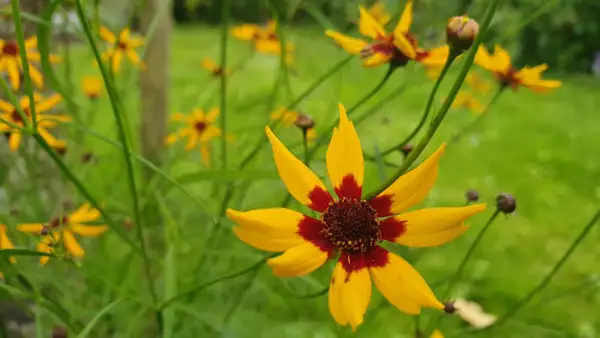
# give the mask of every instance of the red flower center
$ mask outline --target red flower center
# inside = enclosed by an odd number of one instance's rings
[[[51,228],[58,228],[59,226],[68,224],[69,220],[68,216],[64,216],[59,218],[58,217],[53,219],[48,225]]]
[[[516,77],[517,71],[514,67],[511,66],[509,70],[504,73],[497,72],[495,75],[500,85],[504,87],[509,86],[514,90],[517,90],[520,83],[519,79]]]
[[[198,134],[200,134],[206,129],[207,125],[206,123],[202,121],[203,122],[197,122],[194,124],[194,128],[195,128]]]
[[[2,53],[7,55],[15,57],[18,55],[19,51],[18,45],[17,45],[16,41],[10,40],[8,41],[6,41],[2,49]]]
[[[119,49],[124,50],[128,48],[127,44],[125,42],[121,41],[119,41],[117,47]]]
[[[324,225],[321,232],[327,240],[336,246],[339,251],[350,253],[368,252],[375,248],[378,243],[382,241],[382,234],[380,225],[377,219],[377,212],[366,201],[349,198],[342,198],[338,201],[331,203],[322,216],[322,221]]]
[[[21,116],[17,110],[15,109],[14,109],[11,114],[11,118],[14,123],[19,123],[23,124],[23,120]],[[29,109],[26,108],[22,110],[28,118],[30,115]]]

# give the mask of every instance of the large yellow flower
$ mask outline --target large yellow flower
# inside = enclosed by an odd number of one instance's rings
[[[47,114],[47,112],[56,106],[62,99],[59,94],[55,94],[44,99],[41,95],[35,95],[35,105],[37,125],[37,130],[41,137],[52,147],[58,150],[66,148],[66,143],[61,140],[57,140],[53,135],[48,132],[47,128],[52,128],[57,126],[57,122],[67,122],[71,120],[69,116],[61,114]],[[0,99],[0,117],[5,120],[22,128],[25,124],[21,116],[13,105]],[[23,135],[21,130],[13,128],[0,120],[0,132],[8,133],[7,134],[10,151],[16,151],[18,148]],[[20,99],[19,105],[31,123],[30,106],[30,102],[29,97],[24,97]]]
[[[520,70],[513,67],[510,56],[506,50],[496,45],[492,56],[482,44],[478,50],[475,59],[475,63],[481,67],[493,73],[501,86],[510,86],[513,90],[517,90],[519,86],[523,86],[537,92],[545,92],[560,87],[563,82],[552,80],[541,80],[541,73],[549,67],[545,64],[532,67],[525,67]]]
[[[14,40],[4,40],[0,39],[0,74],[7,74],[12,87],[15,91],[19,88],[21,83],[21,73],[23,70],[23,64],[20,56],[18,43]],[[34,36],[27,39],[25,42],[26,53],[28,62],[40,62],[41,58],[39,52],[34,51],[37,47],[37,37]],[[33,64],[29,63],[29,71],[32,81],[38,89],[43,89],[43,77],[40,72]],[[54,55],[50,55],[50,62],[59,62],[61,58]]]
[[[393,305],[408,314],[419,314],[422,307],[443,308],[423,278],[408,262],[379,246],[382,240],[414,247],[439,246],[455,238],[469,228],[462,223],[469,217],[484,210],[486,205],[449,208],[433,208],[407,212],[406,210],[422,201],[434,184],[438,173],[438,162],[444,150],[444,145],[419,166],[401,177],[376,197],[368,201],[362,198],[364,162],[360,141],[352,123],[348,120],[344,107],[340,105],[340,125],[334,132],[326,154],[326,165],[330,180],[338,199],[333,198],[322,181],[284,146],[267,126],[266,132],[272,146],[276,166],[283,182],[291,195],[301,203],[321,214],[317,219],[289,209],[281,208],[263,209],[244,212],[227,209],[227,216],[238,224],[233,230],[239,239],[261,250],[285,253],[268,261],[275,275],[283,277],[302,276],[314,271],[331,258],[339,256],[329,286],[329,309],[335,321],[341,325],[351,325],[354,330],[362,321],[371,297],[372,282]]]
[[[27,233],[39,235],[43,236],[37,246],[36,250],[40,252],[53,253],[55,245],[59,244],[61,241],[68,253],[77,258],[81,258],[85,256],[85,252],[76,239],[74,233],[84,237],[95,237],[101,235],[109,228],[105,225],[85,225],[85,223],[96,221],[101,217],[100,212],[96,209],[91,207],[89,203],[85,203],[73,212],[65,216],[54,218],[48,224],[36,223],[21,224],[17,225],[17,230]],[[49,257],[41,257],[39,263],[44,264],[48,263]]]
[[[107,28],[101,25],[100,32],[100,37],[111,45],[108,50],[102,53],[102,58],[105,62],[110,60],[112,69],[117,73],[120,69],[121,64],[124,54],[129,59],[132,64],[143,67],[144,65],[140,58],[136,52],[135,49],[144,45],[144,39],[140,37],[132,37],[129,28],[125,28],[120,32],[118,40],[115,35]]]
[[[194,110],[189,116],[179,113],[175,113],[171,119],[173,121],[183,122],[187,125],[176,132],[168,135],[165,141],[167,145],[172,144],[178,140],[187,137],[188,141],[185,150],[191,150],[200,142],[200,150],[203,162],[209,165],[210,154],[209,141],[214,138],[221,136],[221,130],[217,127],[214,124],[220,112],[218,108],[213,108],[206,114],[200,109]]]
[[[417,47],[417,41],[409,31],[413,16],[412,11],[412,1],[409,0],[395,28],[392,33],[388,33],[382,25],[363,7],[359,6],[360,15],[359,22],[359,30],[361,34],[371,39],[371,43],[344,35],[335,31],[327,30],[326,35],[334,39],[335,42],[347,52],[354,55],[360,55],[364,60],[363,65],[367,67],[378,66],[387,63],[397,66],[404,66],[409,60],[413,60],[426,64],[430,62],[441,63],[443,66],[448,54],[448,49],[446,45],[435,50],[435,55],[428,51]]]

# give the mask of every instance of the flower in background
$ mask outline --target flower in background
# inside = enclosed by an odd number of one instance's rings
[[[105,41],[111,45],[108,50],[102,53],[102,60],[109,61],[114,72],[119,72],[121,64],[124,54],[134,66],[145,67],[139,56],[136,52],[135,49],[144,45],[144,39],[140,37],[132,37],[129,28],[126,28],[121,31],[117,40],[116,35],[102,25],[100,31],[100,37]]]
[[[167,145],[174,144],[178,139],[187,138],[187,143],[185,149],[189,151],[195,147],[200,143],[200,149],[202,160],[208,166],[210,162],[210,156],[209,141],[217,137],[221,136],[221,130],[214,125],[216,120],[220,112],[218,108],[212,108],[209,112],[205,113],[200,109],[196,109],[188,116],[181,113],[175,113],[171,119],[173,121],[182,122],[187,125],[176,132],[168,135],[165,141]]]
[[[281,42],[277,34],[277,23],[271,19],[266,25],[245,24],[237,26],[232,29],[232,35],[236,38],[245,41],[252,42],[254,48],[258,51],[265,54],[278,55],[282,54]],[[293,63],[294,44],[287,42],[285,47],[286,55],[285,63],[290,67]]]
[[[289,110],[282,106],[269,115],[272,120],[280,120],[284,125],[284,126],[288,127],[294,124],[298,118],[300,114],[297,112]]]
[[[475,91],[482,94],[486,94],[490,92],[491,88],[491,83],[488,81],[484,79],[472,71],[470,72],[469,72],[466,78],[466,83]]]
[[[480,114],[484,112],[485,106],[479,102],[479,100],[471,94],[463,91],[461,91],[456,95],[455,99],[452,104],[452,108],[465,108],[473,112],[473,113]]]
[[[94,100],[98,99],[101,93],[103,86],[103,80],[96,76],[85,76],[82,81],[82,88],[84,93],[90,100]]]
[[[62,243],[67,252],[74,257],[81,258],[85,256],[85,252],[78,242],[74,235],[75,234],[85,237],[96,237],[104,233],[109,228],[105,225],[87,225],[86,223],[97,221],[101,217],[100,212],[96,209],[91,207],[89,203],[85,203],[73,212],[67,215],[55,218],[46,224],[39,223],[17,224],[17,230],[27,233],[39,235],[43,236],[37,246],[36,250],[40,252],[53,253],[57,244]],[[49,257],[41,257],[39,263],[44,264],[48,263]]]
[[[440,331],[436,329],[437,330],[434,330],[430,336],[430,338],[444,338],[444,335],[440,332],[442,331]]]
[[[15,40],[4,40],[0,39],[0,73],[7,74],[11,85],[14,90],[19,89],[21,82],[21,72],[23,72],[23,65],[19,51],[19,46]],[[29,72],[32,81],[38,89],[43,89],[43,77],[40,72],[31,62],[41,62],[41,54],[34,49],[37,49],[37,37],[34,36],[26,39],[25,44],[27,59],[29,66]],[[59,62],[61,58],[54,55],[49,55],[50,62]]]
[[[384,26],[389,22],[391,18],[390,14],[386,11],[384,2],[378,0],[371,6],[368,9],[369,14],[381,25]]]
[[[219,77],[223,75],[228,75],[229,71],[223,69],[218,65],[211,59],[210,58],[206,58],[202,60],[201,64],[202,68],[203,68],[211,72],[212,76],[217,77]]]
[[[469,228],[462,223],[469,217],[484,210],[483,204],[460,207],[423,209],[409,212],[405,211],[425,199],[438,176],[438,163],[445,147],[441,147],[419,166],[401,177],[376,197],[366,202],[362,196],[364,161],[360,141],[352,123],[348,120],[344,107],[340,104],[340,123],[333,133],[326,155],[326,166],[332,186],[339,199],[334,199],[318,176],[288,150],[267,126],[266,132],[272,146],[276,166],[280,176],[289,193],[301,203],[320,214],[317,219],[286,208],[261,209],[245,212],[228,209],[227,216],[238,224],[233,229],[238,238],[248,244],[262,250],[284,253],[268,260],[274,274],[281,277],[290,277],[306,275],[320,267],[330,258],[339,257],[331,279],[329,291],[329,309],[335,321],[341,325],[351,325],[353,330],[361,324],[371,298],[372,282],[393,305],[408,314],[419,314],[422,307],[444,308],[419,273],[405,260],[378,245],[384,240],[412,247],[429,247],[441,245],[455,238]]]
[[[532,67],[525,67],[519,70],[513,67],[511,63],[511,59],[507,51],[498,45],[495,46],[494,52],[491,56],[485,46],[481,45],[478,50],[475,59],[475,63],[479,66],[493,73],[502,87],[510,86],[515,91],[519,86],[523,86],[537,92],[546,92],[550,90],[558,88],[562,85],[562,81],[548,80],[541,80],[541,73],[549,67],[545,64]]]
[[[35,106],[37,125],[37,131],[44,140],[53,148],[58,150],[62,149],[66,149],[66,143],[61,140],[57,140],[53,135],[48,132],[47,128],[52,128],[57,126],[57,122],[67,122],[71,120],[69,116],[61,114],[47,114],[47,112],[56,106],[62,99],[59,94],[55,94],[44,99],[41,95],[35,95]],[[0,116],[3,120],[0,120],[0,132],[9,133],[8,140],[10,150],[15,152],[18,148],[23,135],[21,130],[12,127],[8,124],[1,121],[5,120],[21,128],[25,126],[23,119],[15,107],[6,101],[0,100]],[[30,103],[29,97],[24,97],[20,99],[20,107],[28,119],[31,124]]]
[[[7,235],[6,231],[6,227],[4,224],[0,224],[0,250],[9,249],[13,249],[14,247],[13,243],[10,240]],[[11,257],[9,258],[10,262],[14,264],[16,262],[16,258],[15,257]],[[0,274],[0,278],[3,278],[3,275],[1,271]]]
[[[409,60],[413,60],[423,63],[430,62],[433,57],[441,59],[439,60],[433,60],[437,63],[446,61],[448,46],[441,47],[436,53],[438,53],[446,51],[446,55],[433,55],[428,51],[418,48],[416,40],[409,31],[410,26],[412,23],[412,1],[409,0],[405,7],[396,27],[392,33],[388,33],[382,25],[363,7],[359,6],[360,15],[359,24],[359,30],[361,34],[372,39],[371,43],[344,35],[334,31],[327,30],[326,35],[332,38],[342,48],[350,54],[357,55],[364,59],[363,66],[368,67],[373,67],[388,63],[394,66],[404,66]]]

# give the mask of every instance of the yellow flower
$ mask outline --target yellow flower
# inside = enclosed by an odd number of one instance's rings
[[[200,143],[200,150],[203,162],[208,165],[210,157],[209,141],[214,138],[221,136],[221,130],[217,127],[214,124],[219,114],[219,108],[214,108],[205,114],[202,110],[198,109],[194,110],[189,116],[184,115],[180,113],[175,113],[171,119],[173,121],[184,122],[186,126],[173,133],[168,136],[165,141],[167,145],[173,144],[179,139],[187,137],[188,141],[185,149],[189,151],[195,147]]]
[[[103,81],[99,77],[95,76],[85,76],[82,81],[82,88],[84,93],[88,98],[92,100],[96,100],[100,96],[103,86]]]
[[[469,228],[462,223],[469,217],[486,209],[482,204],[463,207],[431,208],[408,212],[406,210],[419,203],[426,197],[437,177],[439,160],[445,147],[441,146],[434,154],[415,169],[404,175],[373,199],[367,201],[362,198],[364,162],[360,141],[352,123],[348,120],[344,107],[340,104],[340,125],[334,131],[326,156],[326,166],[329,178],[338,199],[334,199],[318,176],[288,150],[267,126],[266,132],[272,146],[276,166],[283,182],[290,194],[297,200],[320,214],[317,219],[286,208],[261,209],[245,212],[228,209],[226,215],[238,225],[232,229],[239,239],[261,250],[285,253],[267,261],[276,276],[289,277],[306,275],[320,267],[330,258],[339,257],[331,279],[329,291],[329,309],[335,321],[341,325],[351,325],[353,330],[361,324],[371,298],[372,282],[391,303],[408,314],[418,314],[423,307],[443,308],[423,278],[408,262],[378,245],[384,240],[412,247],[429,247],[441,245],[455,238]]]
[[[37,130],[41,137],[52,147],[58,150],[66,148],[66,142],[57,139],[47,131],[47,128],[52,128],[57,126],[57,122],[66,122],[70,121],[70,117],[62,114],[47,114],[47,112],[56,106],[62,99],[58,93],[46,98],[36,94],[35,97],[35,105],[37,125]],[[6,101],[0,100],[0,117],[4,120],[8,121],[20,127],[25,127],[24,121],[14,106]],[[9,133],[8,140],[10,150],[15,152],[18,148],[23,135],[21,130],[13,128],[0,120],[0,132]],[[29,123],[31,123],[31,118],[29,109],[30,105],[29,97],[22,97],[19,104],[25,115],[29,117]]]
[[[452,108],[465,108],[473,112],[473,113],[480,114],[484,112],[485,106],[479,102],[477,98],[466,92],[462,91],[457,94],[452,104]]]
[[[416,40],[409,31],[412,20],[412,1],[409,0],[395,28],[392,33],[388,33],[382,25],[363,7],[359,6],[360,15],[359,22],[359,30],[361,34],[373,40],[371,43],[344,35],[340,33],[329,30],[326,31],[326,35],[334,39],[336,43],[347,52],[354,55],[359,55],[364,61],[362,66],[369,67],[378,66],[387,63],[397,66],[403,66],[410,60],[414,60],[425,64],[433,57],[437,58],[441,55],[431,55],[431,51],[428,51],[418,48]],[[444,46],[434,52],[439,53],[448,50],[447,46]]]
[[[0,224],[0,250],[7,249],[13,249],[14,247],[13,243],[10,240],[7,235],[6,231],[6,227],[4,224]],[[12,257],[10,257],[10,261],[14,264],[16,262],[16,258]]]
[[[0,39],[0,74],[7,74],[12,87],[15,90],[19,89],[21,82],[21,73],[23,70],[23,64],[20,56],[18,43],[14,40],[4,40]],[[39,52],[34,51],[37,47],[37,37],[34,36],[27,39],[25,42],[26,53],[29,64],[29,71],[32,81],[38,89],[43,89],[43,77],[39,70],[30,63],[33,62],[40,62],[41,58]],[[54,55],[50,55],[50,62],[60,62],[60,57]]]
[[[442,331],[440,331],[436,329],[436,330],[433,331],[430,337],[431,338],[444,338],[444,335],[440,332]]]
[[[273,120],[281,120],[283,124],[287,127],[291,126],[297,119],[299,115],[299,113],[294,111],[287,110],[284,106],[280,107],[272,113],[271,112],[270,118]]]
[[[368,11],[369,13],[380,25],[385,26],[390,21],[391,17],[387,11],[385,10],[385,6],[383,2],[381,1],[376,1],[373,5],[369,7]]]
[[[118,41],[114,34],[104,26],[101,26],[100,31],[100,37],[111,45],[108,50],[102,54],[102,60],[106,61],[110,60],[113,71],[118,72],[120,68],[124,53],[133,65],[144,67],[143,63],[136,52],[135,49],[144,45],[144,39],[140,37],[131,37],[130,29],[126,28],[120,32]]]
[[[17,225],[17,230],[27,233],[35,234],[43,236],[37,246],[36,250],[40,252],[53,253],[55,249],[54,247],[62,241],[63,246],[69,254],[76,258],[84,258],[85,252],[76,239],[74,233],[84,237],[95,237],[101,235],[109,228],[105,225],[86,225],[86,223],[96,221],[101,217],[100,212],[96,209],[91,207],[89,203],[85,203],[73,212],[65,216],[54,218],[48,224],[36,223],[21,224]],[[44,264],[48,263],[49,257],[41,257],[39,263]]]
[[[495,46],[494,54],[491,56],[485,47],[481,45],[478,50],[475,59],[475,63],[481,67],[493,73],[501,86],[510,86],[513,90],[517,90],[519,86],[523,86],[537,92],[546,92],[550,90],[558,88],[562,85],[562,81],[548,80],[541,80],[541,73],[549,67],[545,64],[532,67],[525,67],[520,70],[513,67],[511,63],[511,59],[507,51],[498,45]]]
[[[248,41],[252,42],[255,49],[260,52],[265,54],[280,55],[281,53],[281,43],[276,33],[277,29],[277,23],[271,19],[265,26],[261,26],[253,24],[245,24],[237,26],[232,29],[232,35],[236,38],[244,41]],[[288,42],[286,45],[286,63],[288,66],[292,66],[294,60],[293,58],[294,46],[292,43]]]
[[[479,93],[486,94],[491,90],[491,85],[489,81],[487,81],[472,71],[468,73],[468,74],[465,82],[475,91]]]
[[[209,71],[215,77],[219,77],[223,75],[228,75],[229,71],[228,70],[224,70],[212,60],[209,58],[205,58],[201,63],[202,68],[203,68]]]

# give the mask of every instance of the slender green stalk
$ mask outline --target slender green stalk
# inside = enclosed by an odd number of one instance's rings
[[[130,192],[133,204],[134,218],[136,233],[140,246],[145,274],[152,300],[155,305],[159,302],[154,285],[154,279],[151,273],[151,266],[144,237],[143,228],[135,178],[135,174],[132,160],[130,154],[130,149],[121,113],[119,107],[118,99],[116,96],[116,89],[101,57],[90,28],[88,21],[85,16],[81,0],[76,0],[75,3],[77,13],[88,41],[90,45],[101,72],[107,90],[118,129],[119,140],[123,146],[123,155],[125,159]]]
[[[307,167],[310,167],[309,160],[310,162],[309,155],[309,150],[307,132],[308,134],[307,130],[302,130],[303,139],[304,157],[304,162]]]
[[[496,104],[501,95],[505,90],[506,86],[501,86],[498,90],[494,95],[486,107],[484,111],[475,118],[472,123],[468,125],[455,135],[448,141],[448,144],[452,144],[459,141],[461,137],[472,131],[479,125],[482,123],[486,116],[489,116],[489,112],[492,107]]]
[[[227,135],[227,113],[226,108],[227,98],[227,76],[220,76],[220,126],[222,133],[222,137],[220,138],[221,144],[221,160],[223,169],[227,169],[227,141],[225,135]],[[230,17],[229,8],[229,0],[222,0],[221,15],[221,53],[220,66],[222,70],[226,70],[227,60],[227,44],[229,33],[229,21]]]
[[[389,180],[365,197],[367,200],[376,196],[394,182],[402,175],[406,172],[419,156],[428,144],[443,121],[448,111],[468,73],[470,68],[473,64],[476,52],[484,37],[493,16],[499,0],[491,0],[489,3],[480,26],[480,32],[470,49],[465,58],[464,63],[449,93],[442,106],[434,118],[431,125],[424,136],[417,145],[410,153],[395,174],[391,176]],[[451,49],[449,58],[456,57],[456,52]]]
[[[34,95],[34,90],[31,79],[28,59],[27,58],[27,53],[25,45],[25,39],[22,22],[20,8],[20,0],[11,0],[12,12],[12,16],[15,30],[16,40],[19,48],[19,52],[21,59],[24,76],[25,88],[30,101],[29,112],[30,112],[33,129],[37,129],[37,119]],[[27,121],[27,119],[23,119],[23,121]]]

